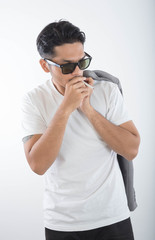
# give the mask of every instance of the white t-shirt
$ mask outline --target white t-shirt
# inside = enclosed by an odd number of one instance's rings
[[[124,184],[122,176],[117,159],[117,155],[102,139],[84,114],[79,110],[75,110],[70,116],[66,128],[62,144],[58,156],[52,165],[44,175],[45,182],[44,201],[44,226],[47,228],[60,231],[80,231],[94,229],[115,223],[123,220],[129,217],[130,213],[128,207]],[[64,96],[59,93],[54,86],[51,80],[47,80],[45,83],[30,91],[23,98],[22,110],[23,116],[22,121],[23,137],[36,134],[43,134],[51,121],[57,109],[63,100]],[[105,81],[95,81],[94,85],[94,89],[90,100],[91,104],[97,111],[114,124],[119,125],[130,120],[124,105],[122,96],[116,84]]]

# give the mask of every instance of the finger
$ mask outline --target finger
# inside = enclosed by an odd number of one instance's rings
[[[87,77],[85,81],[89,84],[92,85],[94,84],[94,82],[93,78],[89,77],[88,78]]]
[[[89,94],[89,92],[87,88],[86,87],[82,87],[78,89],[77,90],[77,91],[83,93],[81,92],[85,92]]]
[[[83,81],[81,81],[76,83],[72,86],[77,89],[77,88],[86,87]]]
[[[72,85],[77,83],[78,82],[86,80],[86,77],[81,76],[77,76],[69,80],[68,85]]]
[[[85,91],[81,93],[82,98],[88,97],[89,96],[87,92],[85,92]]]

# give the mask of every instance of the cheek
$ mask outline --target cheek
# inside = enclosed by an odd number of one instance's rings
[[[68,75],[63,75],[62,78],[62,82],[64,87],[65,87],[67,83],[71,80],[71,77]]]
[[[61,69],[57,67],[53,66],[52,65],[51,72],[51,73],[53,76],[59,78],[57,77],[61,76],[62,72],[61,74]]]
[[[73,77],[72,78],[71,74],[61,74],[63,73],[59,74],[59,79],[62,81],[60,82],[64,84],[62,85],[66,85],[66,83],[68,83]]]
[[[56,82],[61,86],[65,87],[66,83],[69,83],[67,82],[73,78],[72,74],[62,74],[62,73],[61,69],[57,69],[54,67],[53,66],[51,73],[52,77],[55,79],[55,83]]]
[[[62,70],[55,67],[52,67],[51,72],[51,74],[53,78],[55,81],[56,82],[60,84],[61,85],[63,77],[61,71]]]
[[[68,83],[71,78],[72,77],[66,76],[68,75],[59,74],[58,78],[57,76],[57,81],[59,84],[60,85],[63,87],[65,87],[67,83]]]

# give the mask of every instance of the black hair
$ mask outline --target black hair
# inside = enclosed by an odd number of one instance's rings
[[[68,43],[81,42],[83,45],[86,39],[85,33],[80,31],[80,29],[68,21],[59,20],[58,22],[54,22],[49,24],[42,30],[38,36],[36,41],[37,47],[37,49],[39,53],[42,58],[46,58],[50,56],[54,57],[55,55],[54,47],[64,45],[62,44]]]

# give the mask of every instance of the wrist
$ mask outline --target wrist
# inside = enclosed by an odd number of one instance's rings
[[[86,108],[85,106],[84,110],[83,108],[82,110],[85,115],[89,118],[89,115],[90,117],[92,113],[93,114],[94,109],[89,103]]]
[[[62,103],[59,107],[59,112],[63,115],[65,116],[63,117],[69,117],[72,112],[72,111],[68,106],[64,106],[66,105]]]

